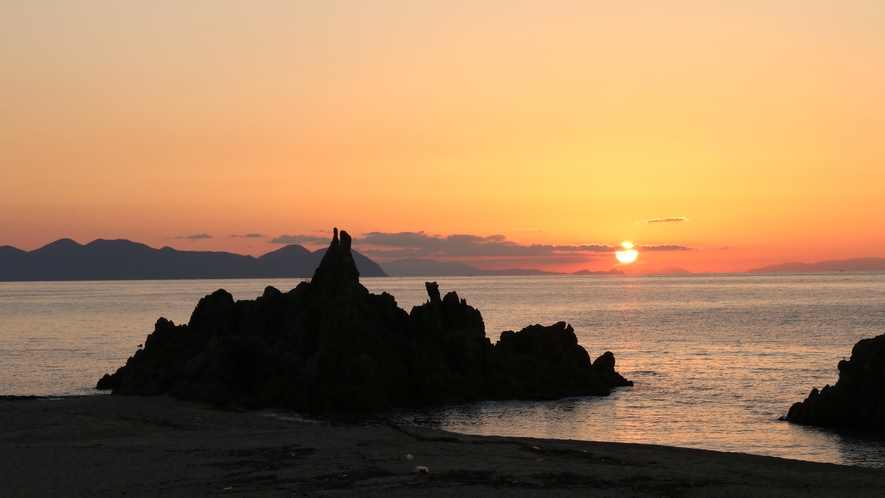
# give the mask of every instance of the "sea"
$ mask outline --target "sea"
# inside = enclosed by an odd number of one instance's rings
[[[609,397],[580,397],[551,401],[493,401],[430,409],[397,409],[381,416],[395,423],[415,424],[470,434],[655,444],[753,454],[885,469],[885,438],[878,434],[837,432],[798,426],[779,420],[794,402],[803,400],[812,388],[836,383],[838,361],[848,357],[856,341],[885,333],[885,273],[824,273],[818,274],[625,275],[398,278],[364,278],[360,281],[373,293],[389,292],[406,311],[426,301],[425,280],[437,281],[443,293],[454,291],[483,314],[487,334],[494,342],[504,330],[518,330],[530,324],[569,323],[592,359],[609,350],[616,356],[616,369],[636,385],[617,389]],[[51,397],[102,395],[93,388],[103,374],[113,372],[143,344],[159,316],[184,324],[200,298],[222,287],[237,299],[255,299],[269,285],[285,291],[297,286],[299,279],[251,279],[245,280],[88,281],[67,282],[0,282],[0,395],[35,395]]]

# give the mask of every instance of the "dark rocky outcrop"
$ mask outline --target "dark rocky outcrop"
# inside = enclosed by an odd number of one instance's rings
[[[839,379],[834,386],[827,385],[821,390],[814,388],[805,400],[792,405],[785,419],[796,424],[837,428],[868,429],[885,430],[885,334],[874,338],[861,340],[854,346],[849,360],[843,360],[838,363]]]
[[[113,389],[114,394],[147,395],[169,394],[179,398],[242,407],[276,407],[312,411],[341,410],[380,410],[394,405],[445,404],[489,399],[548,398],[582,395],[607,395],[613,387],[633,385],[614,371],[614,356],[607,352],[592,364],[586,351],[578,344],[573,329],[562,322],[548,327],[533,325],[519,332],[505,331],[495,346],[487,339],[481,313],[452,291],[442,297],[436,283],[426,283],[429,301],[406,314],[389,294],[374,295],[361,285],[351,252],[349,234],[337,232],[310,282],[304,282],[285,294],[269,286],[257,300],[236,301],[223,289],[201,299],[187,325],[176,325],[161,317],[142,348],[112,375],[106,375],[98,382],[98,389]]]

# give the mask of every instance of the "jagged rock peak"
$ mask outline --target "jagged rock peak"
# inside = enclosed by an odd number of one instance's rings
[[[350,235],[344,230],[340,231],[340,237],[339,235],[339,231],[336,226],[333,230],[333,238],[331,242],[330,246],[341,246],[345,249],[349,251],[351,248],[352,243],[352,239]]]
[[[430,302],[442,302],[441,297],[439,289],[437,282],[425,282],[425,287],[427,291]]]
[[[340,293],[355,286],[359,287],[359,274],[351,251],[352,239],[346,231],[334,228],[332,240],[311,281],[311,287],[320,292]]]

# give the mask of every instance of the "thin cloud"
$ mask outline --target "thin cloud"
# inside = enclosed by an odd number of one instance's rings
[[[481,236],[466,234],[457,234],[446,236],[430,235],[422,231],[393,233],[371,232],[363,235],[358,241],[361,252],[379,257],[390,258],[421,257],[454,258],[480,258],[503,257],[511,258],[548,256],[559,253],[594,252],[611,252],[615,246],[595,245],[558,246],[554,245],[521,245],[507,239],[504,235],[498,234],[487,236]]]
[[[688,222],[689,220],[684,217],[669,217],[665,218],[655,218],[647,220],[643,220],[637,223],[644,224],[667,223]]]
[[[265,235],[257,233],[248,233],[246,234],[241,235],[235,234],[229,235],[229,238],[262,238],[266,237]]]
[[[689,247],[676,245],[636,245],[635,248],[642,251],[656,252],[659,251],[689,251],[694,249]]]
[[[181,240],[183,239],[194,240],[211,239],[213,236],[203,233],[202,234],[198,234],[183,236],[172,237],[166,240]]]
[[[466,234],[458,234],[446,236],[430,235],[421,231],[396,233],[368,232],[355,242],[359,247],[361,252],[372,257],[389,259],[408,258],[475,259],[506,258],[510,260],[520,259],[550,262],[561,262],[591,259],[605,253],[612,253],[621,249],[621,245],[595,244],[561,245],[541,244],[520,245],[500,234],[481,236]],[[675,245],[637,245],[638,250],[653,251],[674,251],[691,250],[687,247]]]
[[[303,235],[300,234],[296,235],[284,235],[271,239],[268,243],[279,244],[312,244],[327,243],[331,240],[327,237],[322,237],[310,235]]]

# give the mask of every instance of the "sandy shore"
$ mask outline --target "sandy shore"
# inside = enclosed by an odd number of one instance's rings
[[[885,496],[885,471],[747,455],[647,445],[468,436],[420,428],[384,426],[344,427],[282,420],[246,413],[231,412],[162,397],[99,396],[56,400],[0,400],[0,495],[7,497],[30,496],[452,496],[773,496]],[[429,468],[429,474],[413,472],[418,465]]]

